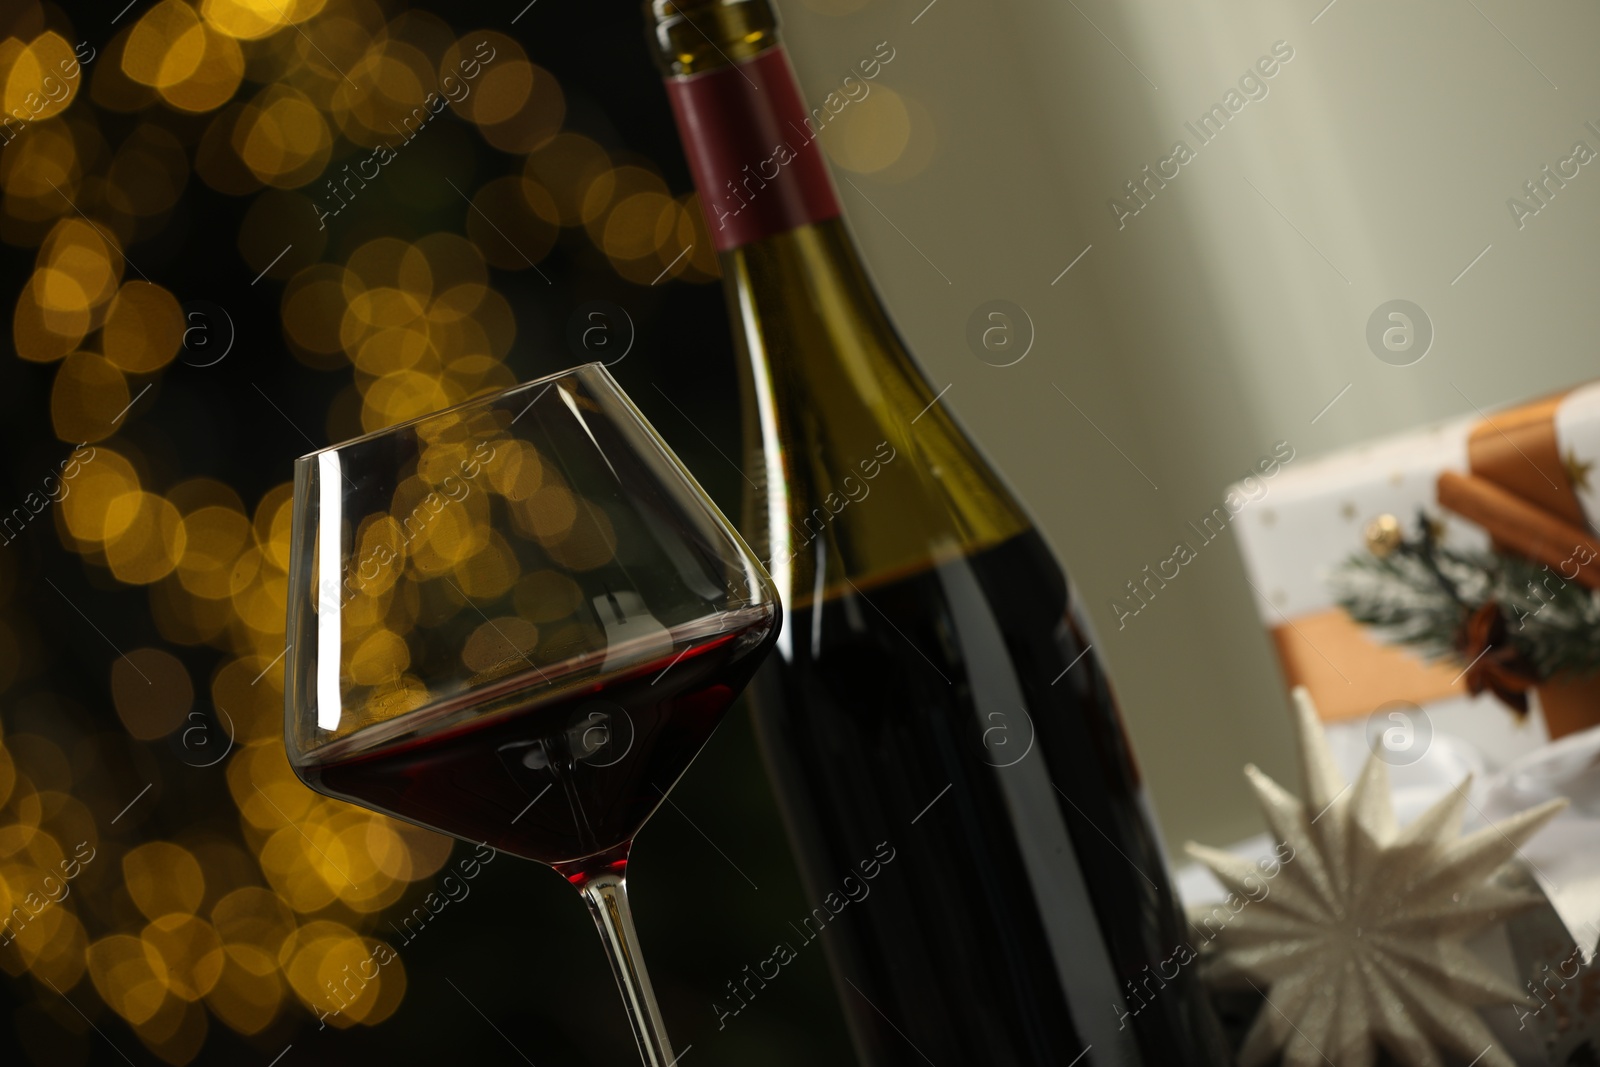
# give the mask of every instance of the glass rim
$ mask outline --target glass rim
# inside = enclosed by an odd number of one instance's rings
[[[476,395],[454,404],[302,454],[295,459],[295,464],[300,465],[320,455],[335,452],[413,427],[443,415],[469,408],[488,404],[521,391],[562,379],[599,371],[614,385],[618,385],[604,362],[596,360],[580,364],[490,393]]]

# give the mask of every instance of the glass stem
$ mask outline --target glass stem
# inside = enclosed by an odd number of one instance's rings
[[[624,877],[619,873],[607,872],[593,877],[580,887],[604,941],[642,1057],[647,1067],[671,1067],[675,1059],[642,957],[627,898]]]

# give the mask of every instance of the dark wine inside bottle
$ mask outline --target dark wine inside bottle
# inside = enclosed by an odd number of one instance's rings
[[[1030,530],[998,546],[794,610],[775,656],[754,683],[763,745],[816,901],[838,891],[839,879],[887,840],[897,854],[864,889],[869,895],[819,919],[866,1061],[876,1065],[938,1063],[994,1065],[1226,1063],[1219,1046],[1197,1047],[1213,1035],[1191,940],[1184,932],[1108,686],[1067,608],[1067,585],[1040,537]]]

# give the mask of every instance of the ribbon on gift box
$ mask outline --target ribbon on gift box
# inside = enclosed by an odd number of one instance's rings
[[[1487,416],[1469,432],[1468,473],[1441,471],[1435,486],[1439,505],[1484,528],[1496,547],[1545,565],[1557,583],[1576,582],[1592,590],[1600,590],[1600,541],[1591,535],[1595,525],[1595,493],[1589,482],[1600,448],[1600,389],[1590,385]],[[1495,661],[1490,625],[1469,626],[1469,643],[1463,655],[1472,662],[1464,673],[1469,689],[1475,693],[1490,689],[1514,705],[1528,688],[1537,688],[1552,739],[1594,724],[1600,715],[1600,677],[1557,679],[1538,684]]]
[[[1458,668],[1446,662],[1427,661],[1402,646],[1385,643],[1355,621],[1339,606],[1299,616],[1271,628],[1270,634],[1289,689],[1302,685],[1314,695],[1321,719],[1331,722],[1366,716],[1387,702],[1425,704],[1468,693]]]
[[[1578,546],[1600,547],[1594,532],[1600,522],[1600,381],[1470,421],[1365,447],[1391,450],[1388,458],[1367,461],[1406,474],[1403,488],[1398,473],[1389,476],[1390,492],[1374,473],[1372,497],[1384,502],[1361,521],[1381,511],[1409,517],[1417,507],[1434,502],[1487,531],[1498,546],[1546,563],[1568,581],[1600,581],[1600,557],[1581,565],[1569,560]],[[1387,701],[1423,704],[1468,694],[1468,685],[1459,663],[1427,661],[1404,647],[1388,644],[1332,604],[1307,611],[1263,612],[1288,684],[1310,688],[1326,721],[1364,716]],[[1589,720],[1586,714],[1565,726],[1568,709],[1600,706],[1600,679],[1562,680],[1538,686],[1540,699],[1557,735]],[[1307,561],[1308,571],[1336,564],[1331,544]],[[1246,548],[1247,566],[1265,557],[1265,542]],[[1411,479],[1417,464],[1435,463],[1420,485]],[[1411,460],[1399,460],[1391,451],[1403,441]],[[1274,583],[1254,567],[1257,584],[1271,589]],[[1473,680],[1493,667],[1491,650]],[[1330,456],[1327,463],[1352,461]]]
[[[1584,460],[1572,444],[1563,452],[1556,416],[1568,394],[1560,394],[1489,417],[1471,430],[1468,442],[1470,474],[1444,470],[1438,477],[1437,490],[1439,504],[1485,528],[1498,548],[1522,555],[1559,571],[1563,580],[1575,580],[1592,589],[1600,589],[1600,543],[1590,535],[1591,521],[1578,494],[1587,484],[1594,460]]]

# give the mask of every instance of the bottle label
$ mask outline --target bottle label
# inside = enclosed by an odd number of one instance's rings
[[[816,137],[819,130],[806,110],[784,48],[776,45],[743,62],[691,75],[667,78],[667,90],[716,250],[725,251],[790,229],[840,216],[840,209]]]

